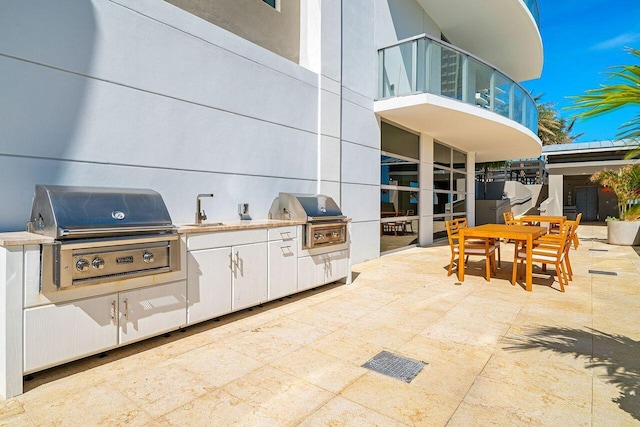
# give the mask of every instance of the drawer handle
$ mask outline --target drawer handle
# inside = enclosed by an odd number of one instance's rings
[[[129,312],[128,304],[128,300],[129,299],[125,298],[124,303],[124,316],[127,320],[128,318],[128,310]]]
[[[116,302],[114,299],[111,304],[111,309],[110,311],[111,319],[114,320],[116,319]]]

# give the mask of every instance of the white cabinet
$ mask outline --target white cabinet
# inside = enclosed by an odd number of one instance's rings
[[[186,322],[186,281],[179,281],[171,283],[63,303],[45,305],[24,309],[24,360],[23,373],[29,373],[113,348],[133,341],[152,336],[184,326]]]
[[[167,284],[126,291],[119,294],[119,344],[128,343],[176,329],[186,325],[186,281],[180,281]]]
[[[298,259],[298,291],[312,288],[332,282],[349,275],[349,250],[342,250],[316,255],[302,257]]]
[[[298,289],[297,276],[297,239],[290,238],[288,239],[269,242],[269,299],[275,299],[295,293]]]
[[[188,323],[192,324],[232,312],[231,271],[232,261],[230,248],[217,248],[189,252],[187,259],[188,269]]]
[[[61,304],[54,304],[24,309],[24,373],[32,372],[72,360],[117,346],[118,342],[117,323],[117,294],[103,296]]]
[[[230,232],[210,233],[189,236],[187,241],[188,249],[188,323],[192,324],[265,302],[268,298],[268,229],[255,229]]]
[[[232,305],[232,310],[237,310],[253,306],[266,301],[268,292],[268,280],[267,276],[268,268],[268,263],[267,242],[236,246],[232,247],[233,264],[232,285],[232,292],[233,296]]]

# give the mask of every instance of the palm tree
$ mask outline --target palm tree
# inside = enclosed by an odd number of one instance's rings
[[[599,88],[588,90],[585,95],[573,96],[575,104],[569,109],[583,109],[574,117],[584,119],[600,115],[627,106],[640,106],[640,65],[623,65],[612,67],[613,71],[607,72],[608,76],[607,80],[612,80],[611,84],[603,85]],[[626,138],[636,139],[640,138],[640,115],[636,115],[629,121],[618,127],[620,131],[616,136],[621,139]],[[640,49],[627,48],[628,53],[640,59]],[[640,147],[631,152],[627,157],[640,157]]]
[[[628,165],[616,171],[608,170],[599,171],[594,174],[590,178],[592,182],[598,182],[604,186],[610,187],[618,198],[618,207],[620,220],[633,220],[640,217],[640,211],[632,203],[640,197],[640,164]]]
[[[584,110],[575,117],[583,119],[596,116],[628,106],[640,106],[640,65],[623,65],[614,67],[612,71],[607,73],[612,83],[607,85],[602,85],[597,89],[588,90],[585,95],[575,96],[575,105],[569,108]],[[616,136],[621,139],[626,138],[637,140],[640,136],[640,115],[636,115],[629,121],[619,126],[620,131]],[[620,211],[621,219],[630,219],[640,217],[640,205],[628,207],[630,212],[625,211],[628,204]],[[640,157],[640,143],[638,147],[628,153],[625,157],[627,159]],[[627,48],[628,53],[640,59],[640,49]],[[636,181],[635,198],[640,196],[640,181]]]
[[[570,143],[582,135],[570,135],[576,119],[567,122],[567,119],[560,117],[554,103],[549,102],[543,103],[539,102],[543,94],[534,96],[538,112],[538,136],[542,142],[542,146]]]

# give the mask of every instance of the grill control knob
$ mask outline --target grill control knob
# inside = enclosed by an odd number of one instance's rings
[[[339,237],[339,233],[338,232],[334,232],[333,231],[332,236],[335,238]]]
[[[143,255],[143,259],[145,263],[150,263],[154,261],[154,257],[153,253],[147,252],[146,251]]]
[[[314,233],[314,239],[317,240],[323,237],[324,236],[320,233],[316,233],[315,235]]]
[[[83,272],[89,269],[90,267],[90,263],[88,260],[84,259],[81,259],[76,262],[76,269],[81,272]]]
[[[94,269],[103,269],[104,267],[105,262],[104,259],[97,257],[93,259],[92,264],[92,265]]]

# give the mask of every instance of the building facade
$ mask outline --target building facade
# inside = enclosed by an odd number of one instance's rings
[[[617,205],[618,200],[611,188],[594,183],[590,179],[593,174],[604,169],[616,171],[625,166],[637,163],[637,159],[626,159],[627,154],[638,147],[636,140],[623,140],[609,141],[597,141],[545,146],[543,152],[547,162],[547,168],[549,172],[549,198],[546,202],[546,210],[548,215],[565,215],[570,218],[581,212],[583,221],[596,222],[605,221],[607,217],[617,217],[619,213]]]
[[[236,220],[238,203],[250,203],[252,218],[266,218],[273,199],[281,192],[329,194],[352,220],[351,234],[353,262],[375,258],[388,249],[416,244],[426,245],[442,235],[446,218],[474,214],[474,163],[479,162],[539,156],[541,144],[536,135],[537,118],[533,101],[517,82],[540,76],[543,56],[536,0],[505,0],[486,2],[466,0],[229,0],[212,2],[201,0],[94,0],[85,2],[29,0],[0,5],[0,74],[4,83],[0,106],[0,231],[25,230],[35,184],[146,187],[161,192],[175,223],[193,222],[196,194],[215,193],[215,199],[203,202],[210,220]]]

